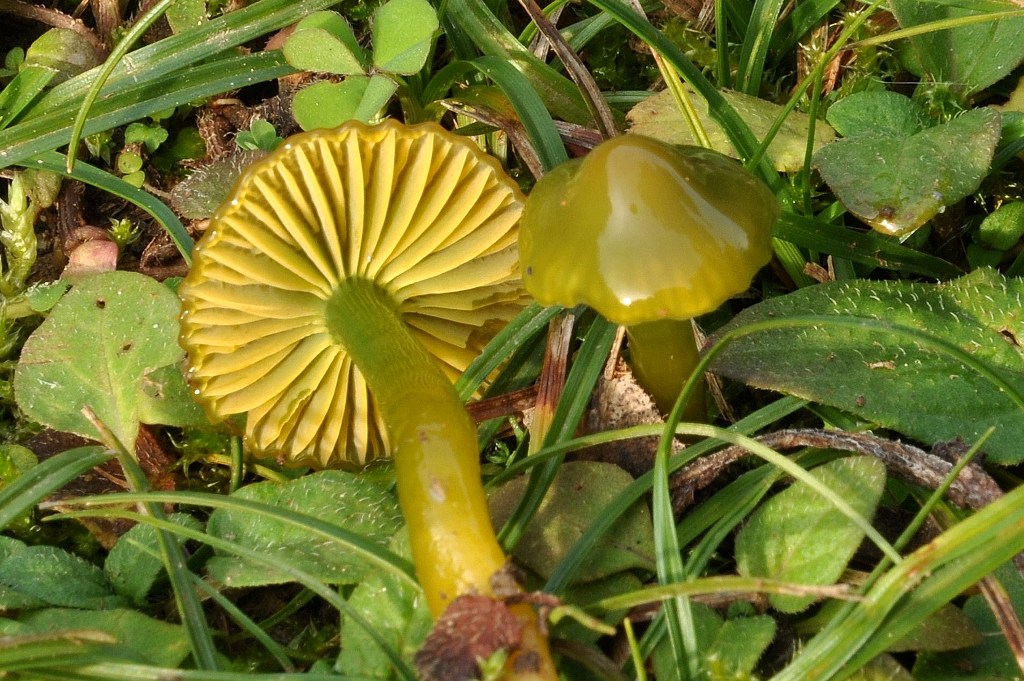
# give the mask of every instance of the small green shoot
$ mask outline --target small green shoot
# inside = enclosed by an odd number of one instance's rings
[[[255,119],[251,122],[249,130],[239,132],[235,139],[237,147],[244,151],[262,151],[269,152],[276,148],[283,140],[277,133],[273,125],[265,120],[261,119]]]

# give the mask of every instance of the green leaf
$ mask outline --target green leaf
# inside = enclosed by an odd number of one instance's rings
[[[0,559],[0,610],[45,605],[96,610],[121,607],[126,604],[123,598],[114,593],[102,570],[79,557],[55,547],[47,546],[18,546],[10,545],[6,556]]]
[[[300,90],[293,99],[293,110],[296,120],[304,130],[325,129],[334,128],[349,120],[358,120],[366,122],[375,117],[397,89],[397,85],[389,78],[376,74],[371,77],[352,76],[339,83],[319,82]]]
[[[120,537],[107,556],[103,569],[114,590],[138,606],[145,605],[147,596],[154,584],[164,573],[164,564],[161,558],[158,531],[150,525],[138,524]],[[201,524],[190,515],[178,513],[169,516],[168,519],[183,526],[201,530]]]
[[[143,275],[127,272],[110,272],[91,277],[76,286],[56,304],[48,317],[25,342],[14,380],[16,401],[23,411],[38,422],[60,430],[99,440],[100,435],[81,411],[89,406],[128,449],[133,452],[140,419],[140,396],[146,377],[154,370],[182,360],[183,352],[177,344],[179,300],[167,287]]]
[[[232,496],[301,511],[383,545],[403,523],[395,498],[379,487],[353,474],[340,471],[323,471],[287,483],[265,482],[245,486]],[[361,581],[370,569],[370,564],[359,556],[346,553],[323,538],[294,526],[246,512],[218,508],[211,516],[207,530],[209,534],[232,541],[267,555],[273,555],[330,583],[351,584]],[[209,561],[207,568],[211,577],[222,584],[234,587],[267,585],[290,581],[287,575],[235,556],[217,555]]]
[[[880,655],[867,663],[846,678],[846,681],[916,681],[923,681],[911,675],[896,659],[889,655]]]
[[[928,652],[920,654],[913,670],[914,679],[918,681],[953,681],[961,679],[976,681],[995,681],[1015,678],[1020,675],[1020,669],[990,608],[982,595],[968,597],[962,612],[972,623],[981,636],[970,642],[975,644],[968,648],[943,652]],[[1017,613],[1024,607],[1024,580],[1011,563],[997,569],[995,575],[1009,594],[1009,603]]]
[[[627,116],[631,124],[630,132],[648,136],[673,144],[697,145],[670,92],[666,90],[650,97],[635,106]],[[776,171],[799,172],[803,167],[810,127],[810,119],[806,114],[791,111],[768,148],[767,155]],[[738,92],[722,90],[721,95],[749,127],[757,139],[763,139],[784,108],[779,105]],[[685,90],[690,97],[697,114],[709,137],[713,149],[736,158],[740,156],[731,141],[724,127],[711,115],[707,101],[687,86]],[[814,148],[818,149],[832,141],[836,134],[826,122],[818,120],[815,125]]]
[[[1004,18],[997,21],[968,24],[945,30],[931,31],[908,38],[928,76],[936,83],[954,83],[963,86],[967,95],[978,92],[1006,76],[1024,59],[1024,41],[1019,40],[1024,28],[1024,18]],[[916,0],[893,0],[890,7],[902,28],[909,28],[936,21],[961,19],[993,13],[983,8],[972,7],[972,3],[942,2],[920,2]],[[1013,8],[1008,4],[1005,9]]]
[[[982,243],[991,248],[1002,251],[1010,250],[1018,243],[1024,234],[1024,201],[1014,201],[1002,205],[992,213],[985,217],[980,226],[978,236]]]
[[[863,531],[817,492],[802,482],[797,482],[764,503],[751,515],[736,538],[737,567],[740,575],[771,578],[789,582],[813,585],[830,585],[837,581],[863,538]],[[872,457],[848,457],[815,468],[810,473],[849,502],[854,509],[867,518],[872,516],[884,489],[886,476],[884,464]],[[789,613],[800,612],[816,600],[813,596],[772,595],[769,600],[776,609]]]
[[[166,9],[165,17],[174,33],[179,33],[190,28],[200,26],[208,21],[206,0],[177,0]]]
[[[319,11],[300,21],[295,30],[285,43],[283,50],[285,57],[289,64],[298,69],[315,72],[343,75],[353,75],[365,73],[366,54],[359,44],[348,21],[336,12],[328,11]]]
[[[741,337],[726,347],[713,363],[714,371],[756,387],[776,390],[836,407],[929,444],[959,438],[973,442],[990,427],[997,428],[983,448],[992,462],[1015,463],[1024,459],[1020,443],[1024,438],[1024,414],[1011,396],[985,376],[961,362],[968,358],[987,365],[1012,387],[1024,392],[1024,356],[1021,351],[1024,323],[1020,315],[1024,281],[1004,278],[991,269],[982,269],[943,285],[894,282],[837,282],[807,288],[748,308],[719,332],[719,336],[744,325],[775,320],[781,326],[789,316],[822,315],[822,324],[767,329]],[[894,324],[964,351],[961,359],[897,330]],[[837,325],[828,324],[829,317],[837,319]]]
[[[182,627],[156,620],[133,610],[117,609],[102,611],[88,611],[59,608],[51,608],[19,617],[17,630],[10,632],[22,635],[33,633],[51,633],[63,631],[97,631],[112,635],[123,655],[154,666],[176,669],[188,655],[188,643]],[[12,622],[0,620],[0,631],[10,631]]]
[[[421,646],[432,626],[432,618],[420,591],[415,589],[392,573],[381,571],[374,571],[355,587],[348,601],[351,608],[367,622],[372,622],[376,633],[411,663],[415,654]],[[345,642],[337,659],[336,672],[348,676],[387,680],[400,678],[391,660],[363,627],[347,617],[343,617],[343,638]],[[392,551],[404,557],[410,556],[407,533],[403,531],[397,534],[391,544]]]
[[[513,550],[514,557],[525,566],[547,578],[590,525],[595,517],[632,482],[631,476],[619,467],[608,463],[580,461],[566,463],[561,466],[542,503]],[[588,582],[634,568],[653,570],[654,552],[651,515],[645,504],[637,504],[610,529],[577,574],[576,581]],[[528,477],[522,476],[507,483],[490,495],[489,504],[494,525],[500,528],[516,509],[528,483]]]
[[[921,131],[924,126],[925,112],[921,106],[906,96],[886,90],[855,93],[840,100],[830,107],[826,119],[841,136],[848,138],[866,135],[900,137],[908,137]]]
[[[29,65],[22,69],[0,92],[0,129],[4,128],[44,90],[57,73],[54,69],[45,66]]]
[[[188,385],[180,366],[176,363],[157,369],[145,375],[142,379],[138,396],[138,418],[142,423],[167,425],[181,427],[201,427],[210,425],[209,419],[204,411],[192,397],[192,390]]]
[[[956,203],[976,190],[987,173],[1000,135],[999,113],[990,107],[970,111],[951,121],[905,138],[865,136],[841,140],[825,146],[814,155],[813,163],[832,190],[850,212],[880,232],[892,235],[902,235],[917,229],[949,205]],[[949,149],[957,149],[958,153],[950,154]]]
[[[776,623],[772,617],[764,615],[726,620],[718,631],[712,644],[706,653],[707,681],[734,681],[742,679],[755,679],[752,673],[761,656],[775,637]]]
[[[888,652],[923,651],[942,651],[957,650],[973,646],[982,642],[982,637],[970,617],[955,605],[947,604],[919,624],[916,628],[889,646]]]
[[[429,54],[439,24],[436,12],[430,3],[425,0],[389,0],[375,12],[373,23],[373,60],[376,68],[384,72],[405,75],[411,75],[422,69]]]

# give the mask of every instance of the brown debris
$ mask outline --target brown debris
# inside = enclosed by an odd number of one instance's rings
[[[415,664],[423,681],[470,681],[479,677],[479,661],[490,659],[496,652],[503,650],[511,653],[519,647],[522,639],[522,624],[503,602],[482,595],[466,594],[453,601],[438,620],[423,646],[415,657]]]

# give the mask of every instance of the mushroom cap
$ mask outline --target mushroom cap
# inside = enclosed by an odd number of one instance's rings
[[[516,241],[523,197],[516,183],[472,141],[455,135],[434,124],[408,126],[390,120],[372,127],[353,121],[333,130],[320,130],[294,136],[267,157],[253,164],[242,176],[196,246],[193,265],[179,290],[183,303],[180,340],[188,355],[188,379],[198,400],[215,420],[244,413],[247,448],[260,456],[275,456],[286,463],[322,467],[360,465],[388,453],[385,431],[362,375],[325,325],[326,301],[341,280],[355,276],[370,280],[389,293],[400,316],[453,381],[499,329],[528,303],[519,275]]]
[[[763,183],[737,163],[713,151],[697,147],[676,147],[639,135],[623,135],[604,142],[584,157],[561,165],[539,180],[526,202],[518,241],[525,288],[543,305],[589,305],[615,324],[631,325],[661,319],[685,319],[709,312],[749,286],[753,277],[772,257],[772,231],[780,211],[776,198]]]

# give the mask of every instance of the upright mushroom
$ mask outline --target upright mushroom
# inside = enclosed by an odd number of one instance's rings
[[[352,122],[337,129],[297,135],[245,172],[195,248],[193,267],[180,288],[183,304],[180,340],[189,357],[189,379],[198,398],[215,418],[246,413],[246,441],[254,452],[316,467],[360,464],[388,452],[394,457],[399,498],[409,529],[417,575],[435,616],[462,594],[492,595],[491,577],[504,568],[505,558],[491,527],[481,481],[475,427],[451,383],[490,336],[525,305],[515,246],[523,198],[515,183],[473,143],[432,124],[406,126],[390,120],[374,127]],[[516,614],[527,628],[538,626],[529,606],[517,606]],[[555,675],[543,647],[540,663],[548,679]]]
[[[539,180],[526,202],[518,239],[525,288],[542,304],[589,305],[611,321],[627,326],[634,371],[663,411],[669,411],[699,357],[688,320],[718,308],[728,298],[746,289],[757,271],[770,260],[772,231],[779,214],[778,202],[766,186],[737,163],[713,151],[695,147],[676,147],[639,135],[623,135],[604,142],[585,157],[561,165]]]

